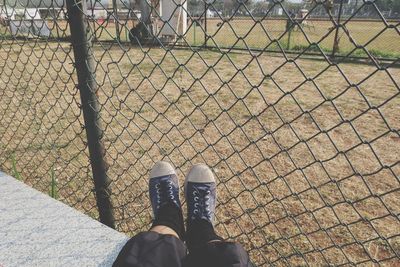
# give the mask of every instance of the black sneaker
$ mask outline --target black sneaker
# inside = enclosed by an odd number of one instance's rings
[[[199,164],[193,166],[186,177],[185,184],[185,195],[187,203],[187,218],[189,224],[196,220],[205,220],[212,224],[214,223],[216,202],[216,184],[214,176],[210,168],[203,164]]]
[[[155,164],[150,173],[149,186],[149,193],[152,207],[153,211],[153,217],[156,218],[159,213],[160,208],[168,204],[175,206],[181,211],[181,204],[179,198],[179,184],[178,180],[177,175],[173,167],[169,163],[162,161],[160,161]]]

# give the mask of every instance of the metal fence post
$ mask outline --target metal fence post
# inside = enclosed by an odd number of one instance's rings
[[[116,38],[118,42],[121,42],[120,33],[118,17],[118,14],[117,1],[115,0],[112,1],[113,9],[113,14],[115,27],[116,33]]]
[[[340,25],[341,21],[341,17],[343,6],[343,0],[341,0],[339,8],[337,21],[338,27],[336,27],[336,30],[334,38],[333,47],[331,57],[332,59],[335,58],[335,54],[339,51],[339,40],[340,42],[339,33]]]
[[[204,27],[204,48],[207,48],[208,35],[207,34],[207,17],[208,5],[207,1],[204,2],[205,6],[205,10]]]
[[[93,53],[91,46],[91,38],[87,22],[85,18],[86,10],[86,5],[79,0],[67,0],[68,23],[70,27],[72,43],[78,80],[78,87],[80,91],[85,127],[87,135],[89,153],[95,188],[97,204],[101,223],[115,229],[115,224],[111,200],[110,178],[106,175],[108,167],[105,158],[105,153],[104,146],[102,142],[103,131],[100,120],[99,105],[98,99],[96,94],[97,88],[95,80]]]

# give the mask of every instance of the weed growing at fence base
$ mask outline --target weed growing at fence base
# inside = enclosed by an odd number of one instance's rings
[[[379,70],[374,65],[342,63],[338,67],[322,61],[299,58],[294,61],[268,54],[232,53],[223,54],[209,51],[168,50],[153,48],[144,52],[137,48],[123,50],[116,46],[95,46],[96,73],[109,172],[113,182],[112,200],[115,206],[118,230],[131,234],[148,229],[151,220],[147,189],[147,175],[155,161],[165,159],[176,165],[181,181],[192,163],[204,162],[212,167],[218,180],[217,230],[225,237],[242,242],[257,265],[300,265],[309,263],[333,265],[379,261],[395,265],[400,252],[399,221],[397,217],[400,211],[399,159],[400,141],[398,132],[400,119],[399,68],[392,67]],[[29,47],[3,43],[0,52],[0,119],[6,127],[0,128],[1,151],[0,162],[3,169],[13,171],[9,156],[14,154],[26,182],[45,192],[49,191],[48,173],[57,178],[58,198],[96,218],[97,214],[79,99],[69,45],[35,42]]]
[[[15,158],[15,154],[11,154],[11,162],[12,174],[17,180],[21,180],[22,179],[20,173],[17,169],[17,160]]]

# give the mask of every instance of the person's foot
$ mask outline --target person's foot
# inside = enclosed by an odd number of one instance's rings
[[[193,166],[186,177],[185,184],[185,193],[187,204],[187,218],[189,224],[196,220],[204,220],[212,224],[214,223],[215,214],[216,198],[216,184],[214,176],[210,168],[203,164],[199,164]]]
[[[153,213],[153,217],[156,218],[161,208],[166,205],[171,206],[175,206],[179,209],[181,209],[181,204],[179,198],[179,183],[176,172],[172,166],[168,162],[160,161],[155,164],[150,173],[149,186],[149,192]]]
[[[197,250],[205,245],[209,242],[223,240],[215,232],[213,225],[214,224],[216,203],[216,184],[214,176],[211,170],[208,166],[201,164],[193,166],[186,177],[185,184],[185,194],[187,206],[187,230],[186,237],[188,250],[193,256]]]

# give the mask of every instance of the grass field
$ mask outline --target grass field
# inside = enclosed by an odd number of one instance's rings
[[[155,161],[165,159],[176,165],[181,182],[192,163],[204,162],[213,168],[218,180],[217,230],[223,236],[243,243],[257,266],[278,265],[336,265],[354,263],[372,264],[372,260],[388,266],[395,266],[399,263],[400,165],[400,100],[399,85],[400,69],[393,66],[379,70],[374,65],[342,63],[336,66],[323,61],[301,58],[293,61],[266,53],[223,53],[207,51],[148,49],[141,51],[137,47],[95,46],[96,74],[106,150],[113,190],[112,198],[115,208],[118,230],[131,234],[148,229],[151,218],[147,190],[147,175]],[[23,46],[2,40],[0,50],[0,168],[11,173],[16,172],[27,183],[46,193],[50,190],[52,178],[56,177],[59,197],[63,201],[96,218],[97,216],[79,97],[71,47],[66,43],[29,42]]]
[[[237,18],[227,22],[211,17],[207,22],[208,46],[226,48],[234,47],[244,49],[250,48],[259,50],[264,49],[275,51],[306,51],[322,54],[319,49],[328,54],[332,53],[336,31],[332,22],[328,20],[306,20],[302,25],[302,31],[296,26],[290,33],[286,31],[286,19],[265,19],[256,21],[249,19]],[[388,25],[378,20],[354,20],[343,21],[344,27],[338,31],[339,43],[337,54],[356,56],[368,56],[362,47],[374,56],[388,58],[398,58],[400,54],[400,23],[395,21],[389,21]],[[114,21],[99,20],[89,22],[98,41],[113,40],[117,37]],[[204,19],[199,27],[189,20],[187,32],[182,40],[182,45],[200,46],[205,44],[204,31]],[[66,20],[47,21],[53,37],[66,37],[70,35]],[[121,41],[125,42],[129,41],[128,37],[129,31],[137,22],[120,20]],[[9,35],[8,30],[0,25],[0,35]],[[309,45],[316,42],[320,48]],[[356,50],[355,44],[359,46]],[[159,23],[159,28],[163,25]]]
[[[257,21],[250,19],[237,18],[226,22],[215,18],[207,19],[207,33],[209,37],[207,43],[208,46],[226,48],[234,47],[238,48],[265,49],[277,51],[286,50],[305,51],[310,45],[310,43],[318,43],[319,47],[325,52],[331,52],[333,49],[336,31],[332,22],[328,20],[307,20],[302,25],[302,31],[297,27],[293,29],[290,33],[286,31],[286,19],[265,19]],[[339,45],[338,54],[357,56],[368,56],[361,47],[363,47],[375,56],[382,57],[396,58],[400,56],[400,33],[400,22],[389,21],[387,26],[382,21],[374,20],[354,20],[344,21],[344,26],[347,33],[341,28],[338,33]],[[188,25],[188,29],[183,41],[183,45],[204,45],[205,42],[204,33],[205,24],[203,19],[201,25],[197,26],[189,20]],[[112,22],[96,22],[91,24],[96,31],[97,40],[110,40],[116,38],[115,24]],[[129,30],[132,26],[132,22],[121,21],[121,40],[128,41],[127,35]],[[315,47],[307,52],[321,52]],[[279,42],[280,48],[275,40]],[[356,50],[355,44],[359,46]],[[161,23],[159,27],[163,27]]]
[[[223,21],[213,19],[208,21],[208,33],[215,42],[209,40],[209,45],[217,45],[227,47],[235,46],[244,48],[248,47],[262,49],[271,43],[271,40],[278,39],[284,49],[305,50],[312,43],[318,43],[321,49],[325,51],[332,51],[336,32],[333,23],[329,21],[307,20],[302,26],[303,31],[297,28],[293,29],[290,34],[285,30],[286,24],[286,20],[263,20],[257,23],[252,20],[234,20],[227,23],[219,24]],[[339,30],[339,52],[343,54],[347,54],[357,47],[350,41],[349,35],[357,45],[364,46],[368,50],[375,53],[381,53],[382,56],[386,54],[396,56],[400,55],[400,47],[395,44],[400,42],[399,27],[399,23],[391,23],[395,28],[388,28],[384,23],[377,21],[363,21],[351,20],[344,25],[350,34],[346,34],[343,30]],[[272,44],[267,48],[272,49],[277,49],[277,46]],[[354,52],[355,56],[363,51],[359,50]],[[244,39],[238,41],[238,37]],[[372,42],[369,41],[376,37]]]

